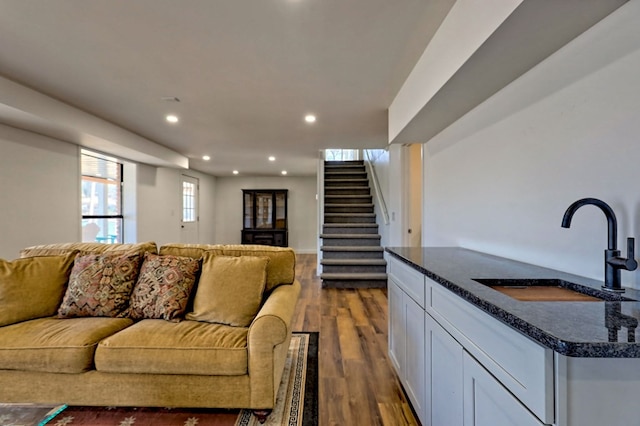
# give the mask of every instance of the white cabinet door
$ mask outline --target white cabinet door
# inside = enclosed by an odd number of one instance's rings
[[[390,278],[388,286],[389,320],[389,356],[398,374],[399,378],[416,413],[421,420],[424,418],[425,390],[425,334],[424,309],[402,290],[396,281]]]
[[[404,303],[406,327],[405,378],[405,389],[418,416],[422,420],[425,416],[424,406],[425,404],[425,331],[424,310],[410,297],[404,293]]]
[[[463,347],[427,313],[426,318],[427,347],[430,347],[430,352],[427,356],[427,367],[430,371],[430,387],[431,401],[427,409],[430,413],[431,422],[427,422],[427,425],[436,426],[463,426]]]
[[[389,352],[389,356],[402,382],[404,380],[403,375],[405,360],[405,340],[406,340],[404,303],[403,298],[403,292],[394,280],[389,279],[388,284],[388,305],[389,327],[388,338]]]
[[[466,301],[440,285],[434,284],[431,291],[431,305],[428,312],[446,330],[481,364],[511,392],[542,420],[551,425],[554,421],[554,411],[553,350],[546,348]]]
[[[541,422],[528,410],[468,353],[464,352],[463,358],[464,382],[464,426],[544,426]]]

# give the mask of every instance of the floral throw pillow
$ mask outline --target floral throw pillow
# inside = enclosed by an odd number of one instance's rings
[[[58,318],[85,317],[121,317],[126,315],[131,293],[139,272],[141,260],[140,254],[135,252],[99,255],[98,254],[80,255],[76,256],[69,278],[69,283],[62,302],[58,310]]]
[[[176,322],[181,320],[187,306],[200,266],[199,260],[188,257],[169,255],[156,255],[147,252],[131,297],[129,316],[134,319],[162,319]]]

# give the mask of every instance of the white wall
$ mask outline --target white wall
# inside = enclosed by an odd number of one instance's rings
[[[603,251],[606,247],[606,221],[599,209],[589,205],[577,211],[570,230],[559,227],[564,211],[574,201],[583,197],[597,197],[610,204],[618,216],[618,245],[626,253],[625,237],[630,236],[640,237],[640,28],[640,1],[631,1],[455,123],[425,145],[425,192],[423,240],[427,246],[462,246],[602,280],[603,274]],[[622,272],[624,285],[640,287],[640,273]]]
[[[0,197],[1,201],[0,216],[0,258],[11,259],[18,257],[20,249],[31,245],[78,240],[81,234],[80,227],[80,215],[79,150],[77,146],[6,126],[0,124]]]
[[[233,177],[217,177],[215,216],[215,243],[224,244],[239,244],[241,240],[242,220],[242,189],[288,189],[288,238],[289,246],[299,253],[317,253],[317,208],[316,193],[317,189],[315,176],[297,177],[246,177],[237,176]]]
[[[486,40],[507,18],[523,0],[457,0],[454,4],[393,101],[389,108],[389,141],[393,140],[402,130]]]
[[[181,241],[182,189],[182,175],[188,175],[199,179],[199,201],[199,243],[214,244],[216,178],[191,170],[161,168],[145,165],[137,165],[137,206],[138,226],[137,241],[155,241],[158,245]]]
[[[0,258],[12,259],[18,256],[20,249],[32,245],[63,242],[81,241],[80,176],[80,151],[78,146],[0,124],[0,195],[2,202],[2,209],[0,213]],[[214,243],[216,178],[190,170],[159,168],[141,164],[127,163],[125,169],[125,196],[124,203],[125,225],[125,238],[127,242],[146,241],[155,241],[159,244],[180,241],[181,195],[181,175],[186,174],[198,178],[200,185],[200,204],[199,243]]]

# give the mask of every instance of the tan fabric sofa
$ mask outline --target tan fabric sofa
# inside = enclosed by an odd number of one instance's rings
[[[21,251],[21,257],[46,262],[49,256],[93,252],[138,250],[163,255],[185,256],[200,260],[206,252],[224,256],[260,256],[269,258],[264,295],[257,314],[247,328],[201,321],[186,320],[172,322],[161,319],[143,319],[92,317],[60,319],[51,313],[51,294],[62,296],[58,290],[20,288],[18,297],[28,298],[31,306],[42,304],[42,309],[29,313],[30,318],[0,326],[0,402],[66,403],[72,405],[251,408],[262,422],[274,406],[291,336],[291,322],[300,291],[300,283],[295,280],[295,254],[292,249],[261,246],[168,244],[157,249],[155,243],[108,245],[89,243],[67,243],[30,247]],[[55,300],[53,306],[59,305],[61,300]]]

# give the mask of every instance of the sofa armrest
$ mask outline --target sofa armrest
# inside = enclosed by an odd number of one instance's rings
[[[261,408],[268,409],[273,407],[285,362],[292,331],[291,327],[294,313],[301,289],[300,283],[296,280],[290,285],[282,285],[275,288],[271,293],[250,325],[247,339],[249,363],[248,367],[251,389],[251,408]]]
[[[275,346],[284,342],[292,332],[291,327],[294,312],[301,289],[300,283],[296,280],[290,285],[280,285],[273,290],[250,325],[248,335],[248,345],[250,351],[263,346],[270,351]]]

